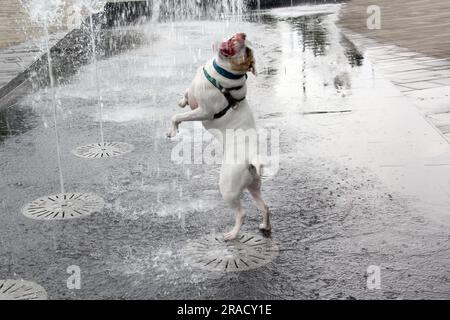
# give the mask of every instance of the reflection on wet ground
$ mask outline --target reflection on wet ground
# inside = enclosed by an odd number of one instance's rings
[[[8,108],[0,109],[0,143],[4,140],[11,136],[16,136],[26,132],[34,127],[36,120],[36,115],[27,107],[23,107],[19,105],[15,105]]]

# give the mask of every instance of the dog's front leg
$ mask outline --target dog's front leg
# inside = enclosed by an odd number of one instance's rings
[[[188,90],[186,90],[186,92],[184,94],[182,99],[178,102],[178,106],[181,108],[183,108],[187,106],[188,104]]]
[[[172,122],[171,127],[166,136],[170,138],[173,137],[177,134],[180,123],[186,121],[199,121],[210,120],[214,118],[214,114],[212,114],[200,106],[198,108],[192,111],[180,114],[178,114],[172,117]]]

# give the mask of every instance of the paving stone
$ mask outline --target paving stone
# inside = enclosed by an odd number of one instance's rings
[[[450,125],[450,113],[439,113],[441,114],[437,114],[429,115],[428,118],[430,119],[438,126],[446,126]]]
[[[440,84],[427,81],[420,81],[416,82],[412,82],[403,85],[406,86],[406,87],[417,90],[421,90],[438,87],[442,86]]]
[[[450,86],[450,78],[437,78],[432,80],[433,82],[441,84],[441,85]]]
[[[420,63],[426,66],[436,66],[438,67],[443,66],[450,67],[450,61],[443,59],[445,60],[438,60]]]

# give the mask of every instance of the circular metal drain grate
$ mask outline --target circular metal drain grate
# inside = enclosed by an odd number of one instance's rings
[[[100,211],[104,205],[104,200],[100,197],[96,195],[88,193],[64,193],[66,194],[61,194],[43,197],[36,200],[27,205],[22,209],[22,213],[28,218],[40,220],[60,220],[78,218],[84,217],[89,215],[92,213]]]
[[[0,280],[0,300],[47,300],[47,294],[45,290],[39,285],[35,283],[27,281],[21,280]]]
[[[188,265],[212,271],[223,271],[230,272],[243,271],[258,268],[272,261],[278,255],[278,247],[269,239],[258,235],[248,234],[243,234],[236,240],[228,242],[224,241],[221,235],[216,235],[212,234],[203,238],[191,242],[185,247],[186,261]]]
[[[96,143],[78,147],[71,152],[78,157],[84,158],[88,158],[92,159],[99,158],[106,158],[119,156],[130,152],[134,150],[134,146],[130,144],[121,142],[107,142],[103,143]]]

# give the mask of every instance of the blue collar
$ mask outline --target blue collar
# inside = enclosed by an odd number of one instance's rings
[[[246,74],[239,75],[231,73],[218,65],[214,59],[213,61],[213,66],[216,71],[217,72],[224,77],[228,79],[234,80],[238,80],[243,78]]]

